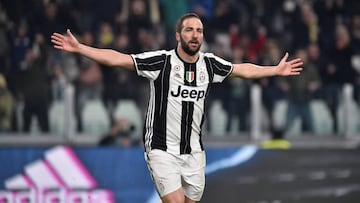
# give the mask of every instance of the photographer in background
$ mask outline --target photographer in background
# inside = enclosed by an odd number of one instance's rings
[[[132,139],[132,136],[131,136],[135,129],[135,126],[131,124],[128,120],[121,118],[119,118],[119,119],[115,121],[109,133],[104,135],[100,140],[99,143],[100,146],[111,146],[130,147],[136,145],[137,145],[137,141]]]

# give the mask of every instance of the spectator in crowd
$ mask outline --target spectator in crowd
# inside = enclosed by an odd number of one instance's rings
[[[334,40],[334,36],[333,34],[335,31],[336,22],[340,15],[342,10],[341,5],[340,5],[335,1],[337,0],[328,0],[324,1],[318,1],[314,2],[314,9],[317,14],[318,18],[320,34],[319,32],[319,46],[324,50],[324,54],[327,54],[327,51],[334,47],[332,47],[332,43]]]
[[[265,27],[266,27],[268,35],[273,38],[274,37],[278,38],[279,37],[285,38],[284,37],[284,36],[286,32],[284,22],[287,19],[283,16],[284,14],[284,6],[278,6],[283,4],[285,2],[282,0],[273,0],[271,1],[264,1],[258,2],[264,4],[261,6],[257,6],[259,15],[260,13],[260,20]]]
[[[284,97],[283,93],[279,88],[278,84],[278,80],[277,76],[272,78],[263,78],[258,80],[257,83],[261,86],[262,90],[262,101],[264,105],[264,106],[267,111],[269,118],[271,118],[273,114],[273,109],[277,101],[278,101]],[[269,65],[274,64],[281,58],[281,51],[279,45],[277,41],[273,39],[269,39],[266,43],[264,49],[262,51],[260,59],[261,63]]]
[[[95,99],[101,100],[103,92],[103,76],[100,70],[99,64],[93,61],[84,58],[80,71],[80,73],[77,81],[75,81],[76,103],[76,112],[75,114],[77,118],[78,128],[79,131],[82,131],[81,114],[87,101],[90,100],[97,100]]]
[[[354,68],[353,68],[351,63],[351,59],[354,54],[354,51],[352,46],[351,45],[351,37],[348,29],[344,24],[340,24],[336,26],[335,35],[335,42],[334,47],[330,53],[329,62],[330,60],[330,65],[333,65],[335,69],[337,82],[341,85],[345,84],[346,83],[354,83],[355,80],[357,75]]]
[[[11,93],[8,89],[6,80],[3,74],[0,74],[0,132],[9,132],[11,129],[11,125],[14,107],[14,103],[12,94]]]
[[[176,23],[178,18],[182,15],[188,11],[190,1],[188,0],[171,0],[173,1],[165,0],[159,0],[160,4],[161,10],[163,14],[164,25],[166,34],[166,44],[165,48],[168,49],[174,48],[176,45],[175,41],[176,41],[174,36],[173,35],[174,26]]]
[[[323,69],[326,65],[327,58],[326,60],[326,58],[321,51],[319,46],[318,43],[309,43],[307,47],[306,48],[308,54],[308,58],[309,62],[313,64],[320,69],[319,70],[319,71]],[[321,80],[323,80],[323,76],[321,73],[320,75],[322,78]]]
[[[352,20],[351,28],[352,38],[352,43],[351,43],[353,47],[354,53],[355,54],[352,58],[352,63],[357,73],[357,76],[355,80],[355,90],[354,88],[355,94],[355,98],[360,106],[360,13],[358,14],[353,15]]]
[[[37,21],[38,21],[36,26],[35,27],[36,31],[40,32],[44,36],[48,36],[50,35],[52,30],[55,30],[60,31],[64,29],[68,26],[74,26],[74,29],[77,29],[77,25],[76,27],[72,22],[75,22],[75,20],[71,18],[71,14],[65,13],[69,11],[67,10],[62,10],[61,8],[62,4],[50,1],[43,1],[43,6],[41,10],[40,16]]]
[[[259,60],[258,57],[259,53],[263,50],[267,41],[267,30],[264,26],[260,26],[256,28],[256,35],[254,39],[250,38],[252,37],[248,38],[252,41],[250,41],[248,47],[247,45],[246,55],[249,61],[250,60],[252,62],[256,62]]]
[[[320,77],[321,82],[322,84],[319,90],[319,96],[328,106],[331,116],[332,121],[333,119],[333,127],[332,131],[335,132],[337,131],[336,112],[337,107],[338,103],[339,95],[341,91],[337,85],[330,81],[328,80],[332,77],[328,75],[331,73],[331,67],[327,67],[328,60],[320,49],[318,43],[311,43],[307,46],[308,58],[309,62],[313,64],[317,67]]]
[[[68,85],[68,80],[66,76],[63,68],[61,64],[59,63],[55,64],[54,63],[53,72],[53,77],[51,81],[51,88],[52,98],[51,96],[52,101],[64,101],[65,99],[65,90],[67,83]]]
[[[137,53],[142,51],[141,48],[143,45],[139,40],[143,32],[151,32],[155,28],[155,24],[151,20],[151,13],[153,10],[149,9],[149,5],[143,0],[136,0],[132,1],[125,0],[123,3],[123,10],[120,16],[117,20],[117,23],[121,32],[128,32],[129,42],[128,47],[129,51]]]
[[[27,49],[24,58],[21,62],[20,72],[22,79],[20,91],[20,95],[24,102],[23,119],[24,120],[23,124],[24,124],[23,128],[24,132],[29,132],[32,121],[32,117],[35,116],[37,119],[41,132],[49,132],[48,107],[50,95],[49,96],[50,89],[49,76],[46,67],[47,53],[44,36],[41,34],[36,34],[35,42],[31,48]]]
[[[351,20],[351,31],[352,41],[352,46],[354,47],[354,51],[358,54],[360,53],[360,13],[353,15],[353,16]]]
[[[351,41],[350,34],[347,27],[342,24],[336,25],[335,36],[335,41],[332,49],[330,49],[328,57],[328,62],[325,68],[322,72],[323,76],[324,89],[324,93],[325,101],[329,107],[333,117],[337,122],[337,110],[340,102],[341,94],[343,89],[343,85],[347,83],[351,84],[355,84],[356,77],[358,77],[358,75],[351,63],[351,59],[354,54],[353,48],[351,46]],[[336,127],[334,130],[337,131]]]
[[[295,49],[300,48],[300,47],[310,43],[311,42],[317,42],[319,33],[318,34],[319,29],[318,18],[311,5],[309,1],[304,1],[304,2],[300,4],[299,13],[298,15],[295,15],[295,20],[299,21],[294,24],[293,25],[293,48]]]
[[[100,25],[100,27],[99,32],[97,36],[98,36],[97,43],[98,41],[98,46],[104,48],[111,48],[113,45],[114,39],[114,37],[115,39],[112,25],[109,23],[105,22]]]
[[[10,62],[9,58],[10,46],[9,40],[7,38],[7,33],[9,25],[9,20],[7,16],[7,14],[2,5],[0,1],[0,73],[4,74],[5,77],[7,77],[10,67]]]
[[[211,26],[212,31],[215,31],[215,33],[228,33],[229,29],[232,24],[237,24],[239,21],[239,15],[237,11],[234,8],[229,0],[216,0],[216,2],[214,8],[212,22],[210,26]]]
[[[112,91],[117,88],[113,88],[113,86],[116,80],[116,70],[110,69],[105,67],[105,66],[98,64],[100,70],[103,77],[108,79],[102,81],[103,83],[103,93],[102,97],[104,101],[104,104],[109,105],[112,103]],[[114,47],[114,45],[116,38],[116,34],[112,25],[113,24],[111,24],[107,22],[103,22],[100,26],[99,32],[97,36],[97,40],[96,41],[99,47],[106,48],[110,48]],[[90,46],[93,44],[89,44]]]
[[[226,128],[227,132],[231,132],[232,125],[232,121],[236,118],[238,118],[238,122],[236,127],[237,127],[239,131],[248,131],[248,120],[247,120],[249,113],[249,81],[244,80],[239,78],[234,78],[228,82],[229,87],[226,92],[227,92],[227,97],[226,101],[224,105],[226,108],[228,116]],[[245,50],[240,46],[235,46],[232,50],[233,55],[232,60],[233,63],[245,63]]]
[[[16,97],[18,96],[18,92],[20,87],[18,81],[22,81],[21,74],[23,67],[21,63],[25,60],[25,56],[27,51],[32,47],[32,40],[28,30],[28,26],[26,22],[24,21],[19,22],[14,29],[14,31],[9,33],[10,48],[11,66],[10,71],[8,77],[9,89],[13,92]]]
[[[296,57],[301,57],[304,63],[303,68],[302,77],[298,77],[280,78],[280,87],[287,95],[288,106],[286,120],[286,132],[290,133],[289,132],[294,123],[295,119],[299,116],[301,120],[304,127],[303,130],[312,133],[314,129],[313,124],[313,120],[310,107],[310,103],[313,98],[314,94],[318,89],[320,85],[320,80],[319,75],[316,68],[313,64],[309,63],[307,53],[305,49],[298,49],[296,52]]]
[[[123,74],[121,82],[122,81],[127,83],[128,77],[127,79],[128,75],[127,73],[122,73],[120,70],[116,69],[110,69],[103,67],[102,69],[103,77],[107,79],[104,82],[104,96],[103,94],[104,103],[110,108],[116,105],[117,101],[121,96],[119,98],[119,88],[113,88],[114,86],[118,86],[117,82],[119,77],[118,75]],[[118,51],[126,52],[128,51],[129,43],[129,38],[127,33],[125,32],[119,32],[115,37],[113,45],[113,48]],[[124,89],[120,89],[122,90],[126,90],[127,92],[127,88]],[[127,78],[125,82],[124,78]],[[123,76],[126,75],[125,77]]]

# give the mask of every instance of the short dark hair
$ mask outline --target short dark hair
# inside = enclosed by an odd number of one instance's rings
[[[200,17],[195,13],[187,13],[185,14],[179,18],[176,24],[175,31],[180,33],[183,27],[183,24],[184,20],[188,19],[189,18],[196,18],[200,20]]]

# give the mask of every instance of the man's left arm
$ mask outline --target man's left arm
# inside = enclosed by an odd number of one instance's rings
[[[293,59],[289,61],[287,61],[288,57],[288,53],[286,53],[284,57],[281,60],[278,65],[274,66],[262,66],[249,63],[235,64],[233,70],[231,74],[232,77],[238,77],[246,79],[256,79],[265,77],[276,76],[284,76],[299,75],[302,70],[301,65],[303,65],[302,59],[300,58]]]

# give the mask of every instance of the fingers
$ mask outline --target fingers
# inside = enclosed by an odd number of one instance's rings
[[[51,41],[53,43],[58,45],[62,44],[62,41],[57,39],[52,38]]]
[[[286,62],[286,60],[287,60],[289,55],[287,51],[284,56],[281,60],[281,62]]]
[[[56,46],[62,46],[62,43],[58,41],[54,40],[51,40],[52,43]]]
[[[294,59],[288,62],[292,67],[298,67],[304,64],[303,63],[303,62],[301,58],[296,58],[298,59]]]
[[[51,35],[51,42],[55,44],[62,44],[63,40],[63,39],[57,36],[53,35],[52,37]]]
[[[52,40],[60,42],[64,40],[63,38],[53,35],[51,36],[51,40]]]
[[[51,42],[57,45],[61,45],[62,43],[65,39],[66,38],[62,35],[58,33],[54,33],[51,37]]]
[[[71,32],[70,29],[67,29],[67,33],[69,37],[75,40],[75,38]]]
[[[55,50],[56,49],[58,49],[62,50],[64,48],[62,46],[54,45]]]
[[[299,73],[304,69],[302,68],[294,68],[290,71],[295,72],[299,72]]]
[[[291,64],[292,67],[298,67],[303,65],[303,63],[304,62],[301,61]]]
[[[289,75],[300,75],[300,72],[293,72]]]
[[[301,58],[298,58],[294,59],[288,62],[291,64],[294,64],[300,62],[302,62],[302,59]]]
[[[65,36],[61,34],[57,33],[52,33],[54,34],[50,37],[54,38],[53,37],[60,39],[63,39],[61,40],[65,39]]]

